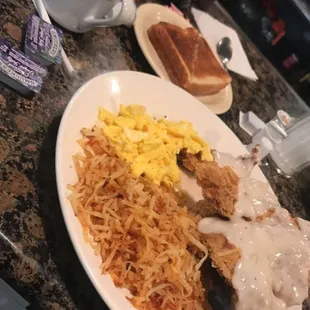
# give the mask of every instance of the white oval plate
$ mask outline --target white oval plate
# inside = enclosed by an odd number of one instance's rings
[[[59,129],[56,148],[56,171],[58,192],[65,223],[74,247],[83,266],[98,292],[110,308],[114,310],[134,309],[130,302],[125,298],[126,290],[122,290],[115,287],[109,275],[102,275],[99,270],[100,258],[95,256],[92,248],[84,242],[81,225],[75,215],[67,197],[71,193],[67,189],[67,184],[75,184],[77,176],[73,167],[72,155],[82,151],[76,141],[81,137],[80,130],[84,127],[91,127],[96,123],[99,105],[113,112],[118,112],[119,104],[137,104],[144,105],[149,113],[157,117],[167,115],[168,119],[175,120],[189,120],[201,136],[210,143],[211,147],[237,156],[246,153],[245,148],[235,135],[220,119],[198,100],[180,88],[155,76],[142,73],[126,71],[118,71],[105,74],[95,77],[80,88],[71,99],[63,115]],[[182,186],[191,193],[192,198],[196,201],[201,199],[201,192],[193,179],[182,178]],[[256,168],[253,172],[253,177],[262,181],[266,180],[260,169]]]
[[[179,27],[184,28],[193,27],[190,23],[182,17],[173,12],[166,7],[156,4],[142,4],[137,10],[135,23],[134,24],[134,28],[137,39],[141,49],[149,63],[158,76],[159,76],[163,79],[170,81],[170,79],[164,67],[148,37],[147,30],[153,25],[162,21],[179,26]],[[233,98],[231,83],[229,84],[217,94],[201,97],[197,97],[200,101],[207,105],[210,110],[216,114],[221,114],[227,112],[231,106]],[[221,65],[220,59],[219,60],[215,51],[215,47],[210,45],[211,50],[212,49],[215,56]]]

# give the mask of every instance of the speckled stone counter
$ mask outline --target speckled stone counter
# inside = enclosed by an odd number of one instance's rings
[[[114,70],[136,70],[154,74],[140,50],[135,38],[133,30],[124,27],[98,29],[82,35],[65,32],[64,47],[74,66],[79,72],[77,78],[71,80],[64,76],[60,68],[55,68],[48,74],[41,93],[30,100],[24,98],[14,91],[0,84],[0,276],[31,304],[30,309],[107,309],[88,279],[74,251],[64,224],[57,196],[54,165],[55,142],[59,121],[68,101],[77,88],[85,81],[103,72]],[[234,74],[232,84],[234,96],[233,106],[230,111],[220,117],[244,142],[248,142],[248,138],[238,126],[239,111],[253,110],[265,121],[273,117],[278,109],[283,109],[295,116],[303,115],[307,108],[292,92],[270,65],[256,50],[249,41],[241,35],[245,50],[259,78],[259,82],[252,82]],[[263,169],[282,204],[295,215],[308,218],[306,207],[310,197],[309,193],[310,185],[309,170],[289,180],[280,176],[265,163]],[[31,0],[1,0],[0,5],[0,35],[19,45],[22,39],[22,31],[28,16],[34,9]],[[210,11],[212,15],[230,25],[232,20],[215,4]]]

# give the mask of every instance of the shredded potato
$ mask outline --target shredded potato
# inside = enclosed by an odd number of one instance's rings
[[[199,218],[190,215],[185,207],[180,207],[176,198],[171,189],[160,187],[142,177],[138,178],[132,176],[130,169],[130,164],[119,159],[99,128],[94,127],[92,130],[82,129],[83,138],[79,142],[84,151],[84,155],[78,154],[73,157],[78,178],[78,182],[74,185],[68,185],[72,193],[69,198],[75,213],[82,225],[85,241],[93,247],[95,254],[102,256],[102,263],[100,267],[103,273],[109,273],[116,286],[128,288],[132,295],[131,301],[136,308],[141,309],[197,310],[202,308],[204,291],[200,279],[200,267],[207,256],[207,249],[200,241],[200,235],[196,228]]]

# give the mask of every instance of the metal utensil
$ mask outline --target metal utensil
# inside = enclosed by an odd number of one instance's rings
[[[227,68],[227,65],[230,60],[231,60],[233,52],[232,48],[232,44],[230,38],[226,37],[224,37],[217,43],[216,48],[218,54],[225,68]]]

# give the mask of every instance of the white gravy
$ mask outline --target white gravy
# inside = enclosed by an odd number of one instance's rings
[[[249,177],[253,164],[251,169],[249,162],[234,158],[227,154],[220,154],[219,165],[230,165],[240,177],[239,190],[239,196],[234,217],[229,221],[213,218],[205,218],[200,221],[198,228],[202,233],[223,233],[233,245],[241,249],[242,255],[235,268],[232,284],[238,295],[237,310],[271,310],[286,309],[291,306],[301,304],[308,295],[308,278],[310,267],[310,222],[297,218],[298,227],[292,221],[288,211],[280,207],[279,203],[267,184],[257,181]],[[276,211],[266,220],[260,221],[254,221],[257,216],[261,215],[271,207]]]

